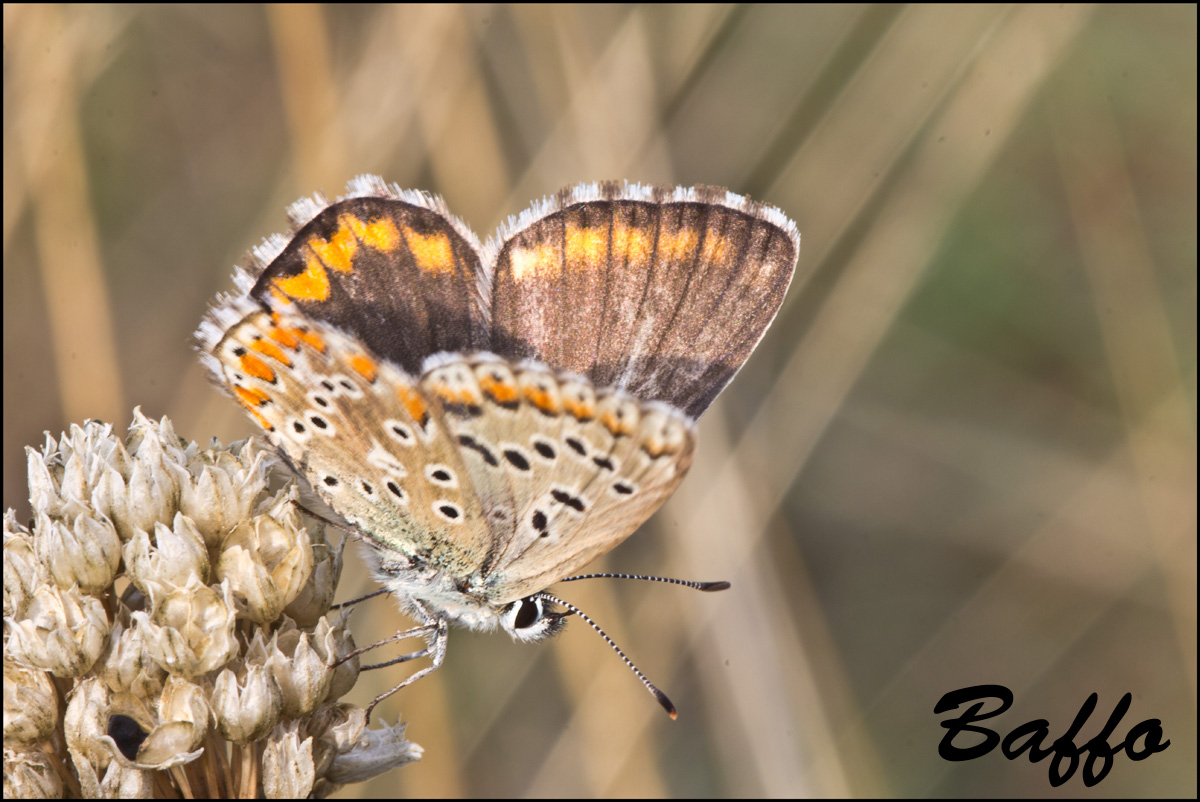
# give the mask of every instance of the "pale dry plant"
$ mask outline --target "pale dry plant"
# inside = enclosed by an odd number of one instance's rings
[[[295,502],[297,490],[290,476],[273,492],[268,486],[278,459],[249,440],[204,448],[179,438],[166,418],[156,423],[138,411],[123,442],[108,424],[91,421],[26,452],[32,520],[23,527],[10,508],[4,520],[4,797],[319,797],[418,759],[422,748],[404,739],[404,724],[368,729],[363,709],[338,700],[357,682],[358,660],[338,661],[354,648],[345,614],[329,612],[342,567],[342,546],[326,542],[323,527],[305,528]]]

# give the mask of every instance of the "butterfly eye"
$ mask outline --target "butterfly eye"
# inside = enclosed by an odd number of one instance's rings
[[[542,607],[540,599],[524,599],[516,603],[514,613],[513,626],[518,629],[526,629],[536,623],[541,617],[542,611]]]
[[[516,640],[524,642],[535,642],[559,633],[565,624],[564,614],[548,609],[545,600],[536,595],[524,598],[511,603],[505,607],[499,619],[502,628]]]

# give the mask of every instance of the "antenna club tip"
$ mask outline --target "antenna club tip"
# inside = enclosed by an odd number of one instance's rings
[[[727,590],[731,587],[731,583],[727,581],[719,581],[715,582],[709,582],[701,583],[699,589],[704,592],[711,592]]]
[[[672,720],[677,720],[677,711],[674,705],[665,694],[656,688],[651,688],[656,699]]]

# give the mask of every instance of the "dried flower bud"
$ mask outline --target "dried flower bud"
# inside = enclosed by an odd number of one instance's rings
[[[355,748],[366,727],[365,711],[355,706],[338,702],[329,702],[320,705],[306,721],[306,733],[314,738],[314,762],[318,777],[324,777],[335,759],[342,751]]]
[[[285,609],[286,614],[303,627],[313,626],[325,612],[329,610],[334,600],[343,565],[343,556],[346,540],[341,540],[336,546],[332,546],[325,541],[325,525],[318,525],[313,533],[312,544],[314,564],[307,580],[296,597]]]
[[[176,677],[169,677],[160,698],[158,706],[159,717],[162,722],[187,725],[190,730],[190,739],[187,746],[182,747],[182,751],[189,751],[200,746],[207,731],[210,718],[210,710],[206,697],[206,690],[193,682]]]
[[[33,743],[46,737],[53,731],[57,723],[58,707],[57,695],[50,676],[47,672],[22,666],[6,661],[4,665],[3,697],[4,701],[3,725],[5,743]]]
[[[194,677],[217,668],[236,656],[239,647],[234,633],[235,611],[228,583],[221,583],[221,595],[194,576],[183,586],[163,585],[168,590],[162,599],[155,598],[154,585],[149,586],[154,606],[152,616],[139,611],[132,614],[134,622],[145,629],[147,651],[166,671],[179,676]]]
[[[119,620],[114,624],[109,641],[109,647],[100,666],[100,672],[109,688],[114,691],[128,692],[140,697],[149,698],[160,694],[167,675],[164,669],[152,659],[147,651],[142,628],[131,626],[125,621]]]
[[[11,745],[6,739],[3,752],[4,772],[3,794],[5,799],[57,799],[63,796],[62,782],[50,757],[39,747],[27,747]]]
[[[277,726],[267,741],[262,757],[263,785],[267,797],[279,799],[308,797],[314,787],[315,773],[312,757],[313,739],[302,735],[300,721],[288,721]]]
[[[326,652],[330,642],[326,639],[319,638],[315,640],[307,633],[297,629],[289,621],[287,626],[276,633],[270,644],[268,664],[283,694],[283,708],[286,716],[295,717],[310,713],[327,698],[334,674],[331,665],[334,659]]]
[[[232,445],[227,449],[220,448],[218,444],[197,454],[186,467],[192,479],[181,487],[180,510],[191,519],[210,547],[217,547],[232,528],[251,516],[261,494],[267,490],[267,476],[271,458],[270,454],[259,449],[249,440],[236,447]]]
[[[26,665],[48,670],[60,677],[78,676],[89,670],[101,653],[109,628],[103,605],[97,598],[81,594],[76,588],[64,590],[51,585],[43,585],[36,590],[26,612],[26,618],[19,620],[9,619],[10,636],[6,644],[6,656]]]
[[[152,798],[155,787],[154,772],[123,765],[116,761],[110,761],[101,778],[93,767],[86,759],[76,763],[81,798],[108,799],[143,799]]]
[[[91,502],[97,511],[110,517],[123,541],[131,539],[137,529],[150,531],[156,521],[170,522],[178,508],[180,477],[186,477],[186,468],[178,459],[183,456],[177,447],[160,440],[159,426],[145,418],[138,408],[131,430],[124,470],[117,466],[107,466],[98,476],[96,486],[91,495]]]
[[[76,762],[82,757],[99,770],[106,768],[111,760],[110,753],[103,741],[107,728],[110,701],[112,696],[105,684],[98,678],[90,677],[81,681],[68,701],[64,719],[64,733],[68,748]]]
[[[4,599],[3,604],[4,616],[24,617],[35,588],[46,581],[45,572],[35,551],[33,538],[27,529],[17,523],[14,512],[10,509],[4,516],[3,562]]]
[[[420,759],[423,751],[420,746],[404,739],[405,725],[398,721],[394,726],[363,730],[360,737],[353,742],[353,748],[348,748],[336,757],[326,776],[328,781],[339,785],[360,782],[395,768]]]
[[[187,763],[199,758],[204,750],[194,749],[204,737],[204,726],[207,722],[207,706],[200,700],[200,724],[190,719],[189,713],[196,713],[196,694],[185,687],[191,684],[184,680],[177,680],[164,691],[173,696],[178,689],[181,709],[177,708],[174,713],[183,712],[186,717],[180,720],[161,721],[143,700],[128,694],[114,694],[111,699],[105,726],[105,734],[100,740],[114,761],[128,768],[147,770],[160,770]]]
[[[135,584],[144,591],[144,583],[152,581],[183,585],[194,575],[202,584],[208,582],[209,564],[208,550],[199,532],[189,518],[177,512],[171,528],[158,521],[154,527],[154,545],[150,541],[150,535],[145,531],[138,528],[124,548],[126,570]]]
[[[299,595],[311,572],[313,560],[311,541],[306,537],[299,536],[299,523],[293,507],[277,519],[268,515],[256,516],[251,523],[236,526],[226,539],[217,569],[217,577],[229,582],[237,597],[245,603],[247,615],[256,622],[263,623],[279,618],[285,607]]]
[[[356,656],[342,663],[340,657],[355,651],[356,645],[348,626],[349,612],[343,612],[331,621],[327,619],[322,619],[330,628],[329,637],[325,640],[327,653],[335,658],[334,676],[329,691],[328,698],[336,700],[345,695],[356,684],[360,671],[360,658]],[[319,632],[322,625],[319,621],[313,632]]]
[[[266,662],[266,648],[262,640],[261,633],[257,633],[245,656],[235,670],[225,669],[217,676],[211,696],[211,702],[218,728],[224,738],[242,745],[260,739],[273,729],[282,713],[282,693]]]
[[[77,585],[82,592],[92,594],[102,593],[112,583],[121,560],[121,543],[114,526],[105,518],[89,513],[79,514],[73,521],[56,520],[43,513],[39,517],[37,547],[39,558],[58,587],[67,588]]]
[[[170,520],[177,508],[177,487],[163,457],[162,451],[152,439],[144,448],[151,450],[155,459],[150,462],[139,460],[134,463],[131,475],[126,479],[126,493],[125,522],[130,535],[138,529],[151,529],[156,521]]]

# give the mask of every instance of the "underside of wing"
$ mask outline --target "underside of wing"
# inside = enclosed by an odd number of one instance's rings
[[[364,537],[411,568],[441,571],[458,578],[478,574],[489,552],[491,538],[459,452],[436,406],[425,401],[415,380],[395,366],[371,355],[354,339],[320,322],[248,308],[241,321],[233,324],[208,352],[226,387],[262,427],[268,439],[308,481],[314,490]]]
[[[559,375],[538,364],[513,365],[488,353],[437,359],[421,379],[422,390],[440,409],[459,446],[493,533],[494,551],[487,567],[489,594],[500,605],[540,591],[576,571],[632,534],[674,491],[690,465],[694,442],[691,422],[679,412],[659,403],[640,403],[621,392],[596,390],[584,378]]]

